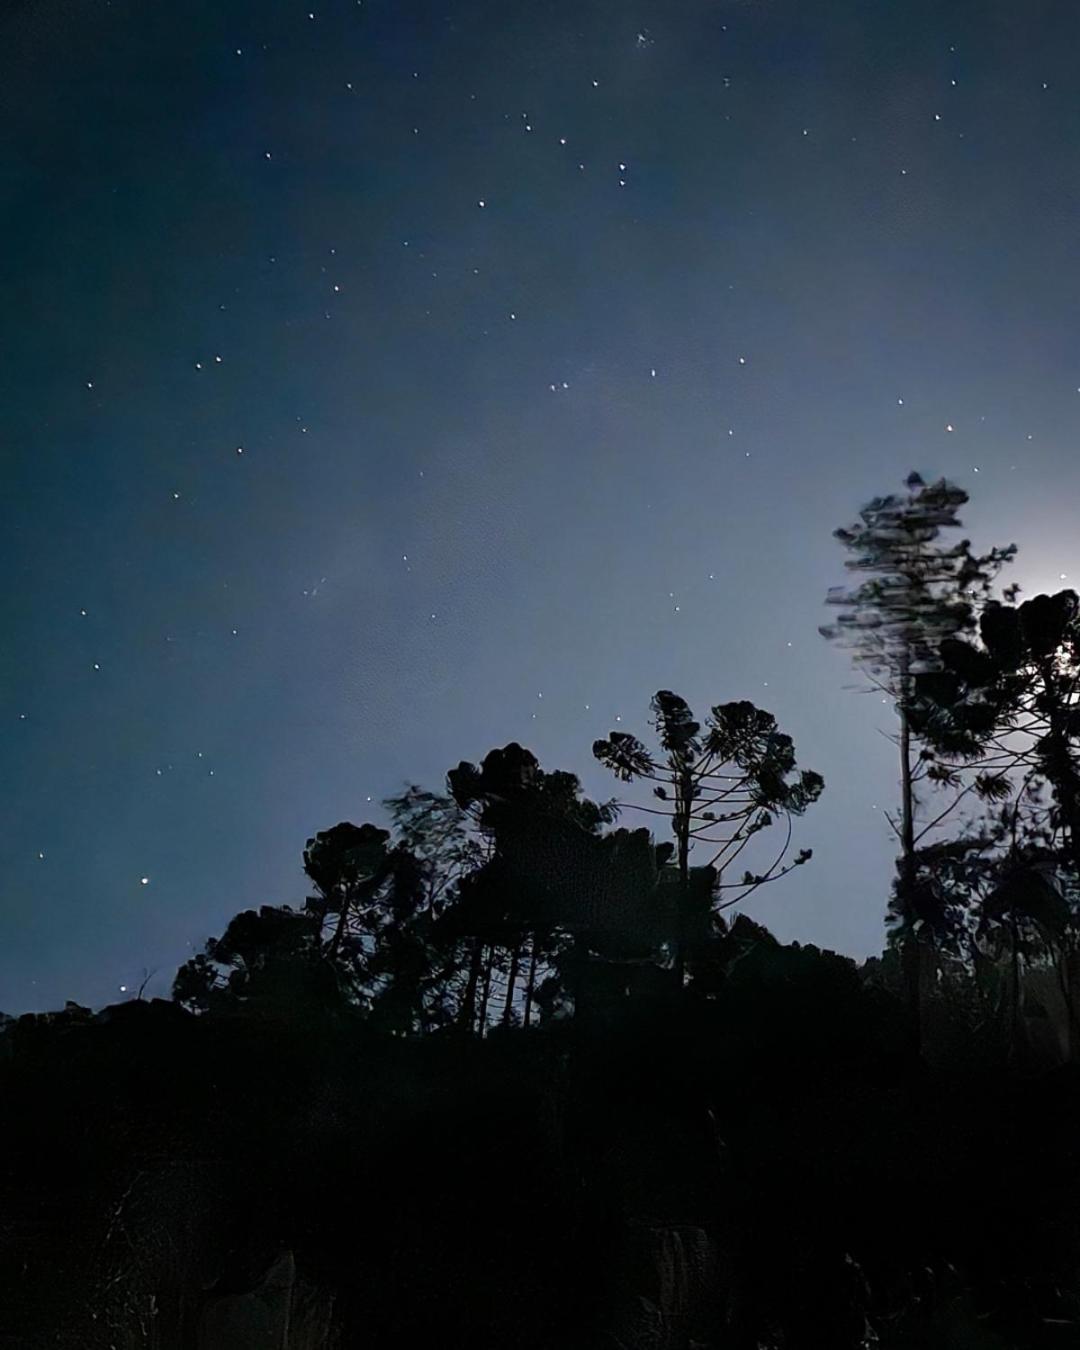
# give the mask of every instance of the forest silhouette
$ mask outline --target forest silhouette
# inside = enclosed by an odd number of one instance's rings
[[[873,499],[836,536],[853,584],[828,594],[836,619],[821,628],[893,707],[898,770],[896,873],[882,878],[883,952],[862,962],[807,944],[780,942],[745,912],[761,887],[788,889],[792,904],[814,905],[812,853],[792,850],[792,826],[827,789],[770,713],[744,700],[716,703],[699,719],[676,692],[654,693],[650,743],[616,730],[591,748],[624,795],[593,803],[573,772],[545,768],[517,742],[451,768],[440,791],[413,785],[385,802],[389,827],[343,821],[308,838],[302,855],[309,896],[242,911],[176,973],[171,997],[3,1018],[1,1032],[0,1346],[84,1350],[344,1350],[406,1346],[591,1350],[1019,1350],[1080,1345],[1080,604],[1073,590],[1023,600],[1016,585],[997,589],[1016,547],[975,554],[961,532],[962,489],[910,475],[902,492]]]

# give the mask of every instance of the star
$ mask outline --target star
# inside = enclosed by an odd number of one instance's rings
[[[148,885],[150,880],[148,876],[144,876],[140,878],[140,884],[144,886]]]

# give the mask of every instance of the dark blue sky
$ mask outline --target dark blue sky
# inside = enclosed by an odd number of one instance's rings
[[[827,791],[796,832],[815,860],[750,906],[775,932],[865,955],[880,948],[893,849],[881,811],[895,796],[889,713],[818,634],[826,588],[845,579],[833,529],[912,470],[952,476],[973,495],[964,519],[976,544],[1019,544],[1011,575],[1028,593],[1080,577],[1074,508],[1080,492],[1080,269],[1077,264],[1080,10],[1066,4],[702,1],[419,4],[404,0],[161,4],[40,0],[7,6],[0,21],[3,350],[3,617],[0,1009],[110,1002],[154,969],[150,992],[165,993],[177,965],[242,907],[303,899],[300,854],[306,837],[343,819],[379,819],[378,800],[411,780],[438,787],[448,767],[516,739],[605,798],[618,788],[591,759],[591,742],[614,728],[644,732],[651,693],[672,687],[696,707],[746,697],[773,711]]]

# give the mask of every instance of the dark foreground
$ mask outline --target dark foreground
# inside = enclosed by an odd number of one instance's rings
[[[1080,1344],[1080,1068],[1034,1061],[936,1011],[930,1055],[914,1057],[900,1000],[827,953],[774,946],[751,953],[716,1000],[643,999],[591,1018],[464,1039],[451,1032],[417,1040],[379,1034],[348,1019],[256,1013],[195,1016],[161,1000],[14,1021],[0,1039],[2,1210],[0,1217],[0,1346],[73,1350],[373,1350],[396,1346],[608,1350],[895,1347],[1015,1350]]]

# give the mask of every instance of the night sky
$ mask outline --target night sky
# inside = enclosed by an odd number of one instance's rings
[[[591,759],[591,742],[615,728],[647,734],[649,696],[671,687],[696,709],[746,697],[773,711],[827,791],[795,831],[814,861],[747,904],[774,932],[862,956],[879,951],[894,848],[882,811],[896,800],[892,713],[818,633],[827,587],[844,582],[844,551],[830,536],[873,494],[899,490],[908,471],[951,476],[973,495],[963,520],[976,546],[1019,544],[1009,575],[1030,594],[1080,574],[1075,521],[1080,492],[1080,103],[1075,74],[1080,12],[1074,4],[568,0],[553,3],[306,0],[290,3],[9,0],[0,19],[3,653],[0,1010],[114,1002],[154,971],[146,992],[165,995],[178,964],[241,908],[304,900],[303,841],[340,820],[383,820],[378,800],[412,780],[438,789],[448,767],[516,739],[600,799],[626,790]]]

